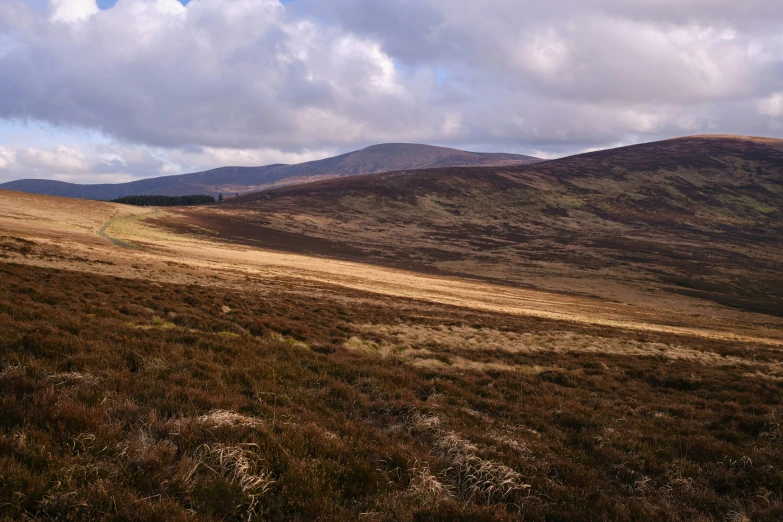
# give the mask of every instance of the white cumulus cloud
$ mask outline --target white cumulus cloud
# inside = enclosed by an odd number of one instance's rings
[[[90,17],[98,12],[99,8],[95,0],[51,0],[51,21],[58,22],[73,23],[82,21]]]

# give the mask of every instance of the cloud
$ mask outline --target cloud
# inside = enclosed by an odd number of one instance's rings
[[[326,158],[337,154],[335,150],[320,150],[316,151],[306,150],[299,152],[282,152],[278,150],[264,148],[258,149],[240,149],[205,147],[196,150],[172,150],[168,155],[171,161],[181,166],[182,170],[194,171],[225,166],[255,166],[281,163],[288,164],[297,164]]]
[[[759,113],[763,115],[775,117],[783,116],[783,92],[776,92],[764,98],[757,101],[757,108]]]
[[[551,0],[547,2],[521,2],[517,0],[300,0],[284,5],[276,0],[193,0],[184,7],[178,0],[120,0],[110,9],[100,10],[94,0],[52,0],[42,7],[24,0],[0,0],[0,119],[40,121],[56,127],[89,129],[106,137],[114,146],[113,157],[85,143],[75,149],[26,152],[11,142],[0,156],[0,168],[39,175],[75,176],[77,171],[98,175],[138,176],[232,164],[301,161],[385,141],[424,142],[462,147],[555,155],[616,144],[703,132],[777,135],[783,131],[783,41],[776,21],[783,19],[783,3],[776,0]]]
[[[45,178],[78,183],[103,183],[124,182],[151,177],[200,171],[221,166],[254,166],[281,163],[293,164],[316,160],[335,155],[336,150],[307,150],[300,152],[283,152],[273,149],[238,149],[207,147],[192,147],[184,149],[164,149],[145,146],[112,143],[90,145],[37,147],[33,146],[0,146],[0,182],[26,177]]]
[[[269,147],[292,150],[325,146],[347,145],[370,134],[387,137],[395,134],[382,121],[392,122],[394,116],[412,109],[404,87],[397,83],[393,62],[375,43],[286,14],[285,8],[276,0],[195,0],[185,7],[176,0],[120,0],[114,7],[83,18],[77,0],[69,0],[54,10],[73,23],[62,24],[37,16],[31,7],[16,16],[28,20],[21,30],[5,13],[9,36],[20,44],[11,52],[0,56],[0,69],[9,80],[0,86],[0,117],[32,119],[95,128],[124,141],[171,147],[194,145],[241,148]]]
[[[158,156],[154,152],[143,147],[110,147],[105,145],[81,147],[59,145],[52,147],[10,146],[0,146],[0,182],[26,177],[54,179],[62,181],[84,183],[107,183],[131,181],[135,179],[171,173],[171,166],[166,159]]]
[[[51,18],[52,22],[76,23],[84,20],[97,13],[99,9],[95,0],[51,0],[51,7],[52,11]]]

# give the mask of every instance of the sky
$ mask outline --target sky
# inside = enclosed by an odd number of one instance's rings
[[[671,137],[710,133],[783,137],[783,1],[767,0],[351,0],[0,0],[0,180],[44,178],[83,183],[117,182],[232,165],[305,162],[384,142],[426,143],[478,151],[503,151],[551,157]]]

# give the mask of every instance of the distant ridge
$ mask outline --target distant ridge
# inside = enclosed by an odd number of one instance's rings
[[[180,196],[192,194],[206,194],[210,195],[242,193],[318,180],[398,170],[466,166],[502,166],[531,164],[542,160],[528,156],[504,153],[478,153],[420,144],[391,143],[371,146],[361,150],[325,159],[293,165],[276,164],[258,167],[223,167],[196,173],[159,177],[118,184],[75,184],[52,180],[34,179],[23,179],[0,184],[0,188],[30,193],[89,199],[110,200],[131,195],[151,195]]]

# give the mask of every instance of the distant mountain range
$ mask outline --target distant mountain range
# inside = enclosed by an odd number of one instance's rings
[[[417,144],[382,144],[330,158],[293,165],[276,164],[258,167],[223,167],[196,173],[159,177],[118,184],[75,184],[45,179],[23,179],[0,184],[0,189],[76,198],[108,200],[131,195],[159,195],[176,196],[198,194],[210,195],[244,193],[317,180],[398,170],[467,166],[503,166],[531,164],[542,160],[530,156],[502,153],[477,153],[448,148]]]

